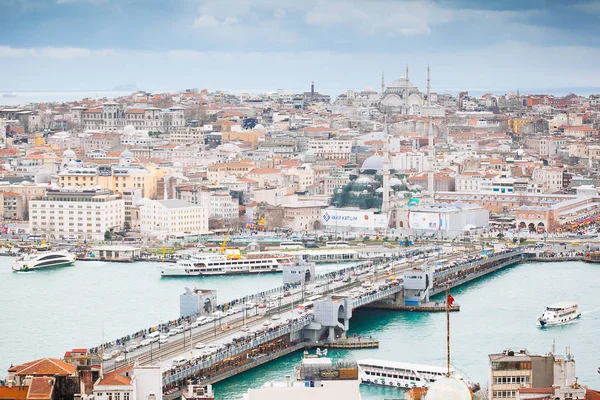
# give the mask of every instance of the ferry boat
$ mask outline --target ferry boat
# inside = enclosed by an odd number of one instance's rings
[[[542,327],[547,326],[560,325],[568,323],[578,319],[581,315],[578,304],[575,302],[561,302],[546,307],[546,308],[542,316],[537,319]]]
[[[409,388],[427,388],[432,383],[441,377],[446,376],[448,372],[447,368],[442,367],[430,366],[409,363],[370,359],[358,360],[359,374],[359,380],[364,384],[382,385],[408,389]],[[455,372],[451,369],[451,373]]]
[[[25,272],[40,269],[69,266],[75,264],[75,255],[65,250],[54,251],[49,248],[42,250],[35,250],[30,253],[24,254],[16,259],[12,265],[13,272]]]
[[[253,253],[249,253],[244,257],[230,257],[225,254],[209,254],[195,255],[186,260],[179,260],[174,264],[160,264],[161,277],[186,276],[224,275],[237,274],[248,274],[266,272],[282,272],[284,265],[290,265],[295,263],[293,256],[279,253],[257,252]]]

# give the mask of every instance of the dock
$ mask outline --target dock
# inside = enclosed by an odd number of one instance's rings
[[[399,311],[422,312],[446,312],[446,307],[445,303],[431,302],[415,305],[399,305],[383,303],[375,303],[372,305],[365,306],[368,308],[373,308],[394,310]],[[454,303],[450,308],[450,312],[456,312],[460,311],[460,305]]]
[[[379,341],[366,338],[357,338],[351,337],[344,339],[338,339],[334,342],[327,341],[314,343],[306,343],[306,349],[315,348],[345,349],[379,348]]]

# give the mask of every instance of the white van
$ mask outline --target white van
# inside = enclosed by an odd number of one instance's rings
[[[185,357],[180,357],[173,359],[173,366],[181,366],[185,365],[188,361],[189,360]]]
[[[155,342],[159,341],[161,334],[161,332],[159,331],[155,331],[151,333],[146,335],[146,339],[149,340],[151,341],[149,342]]]

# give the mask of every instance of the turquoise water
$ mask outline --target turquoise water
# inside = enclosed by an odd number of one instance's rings
[[[10,364],[20,363],[44,356],[62,357],[66,350],[79,347],[93,347],[159,323],[179,317],[179,295],[184,292],[184,287],[208,289],[216,289],[219,303],[282,285],[282,274],[272,274],[202,277],[160,278],[159,263],[143,262],[139,263],[77,262],[76,266],[23,273],[13,273],[11,269],[12,258],[0,256],[0,304],[2,311],[0,335],[0,380]],[[318,265],[315,270],[319,274],[351,265],[347,263]]]
[[[0,258],[0,304],[2,308],[2,328],[0,332],[0,371],[4,371],[12,363],[18,363],[44,356],[61,357],[65,350],[75,347],[89,347],[117,337],[177,316],[179,311],[179,296],[185,286],[217,289],[220,301],[281,285],[281,274],[171,279],[160,279],[158,269],[154,263],[125,264],[94,262],[80,262],[74,267],[23,274],[11,273],[9,258]],[[600,327],[600,265],[573,262],[524,264],[506,269],[457,289],[451,292],[463,310],[452,314],[452,358],[454,364],[473,380],[484,384],[488,378],[487,354],[509,348],[526,348],[531,352],[542,353],[550,351],[554,339],[559,354],[569,345],[577,361],[577,374],[579,381],[594,388],[600,388],[600,376],[595,372],[600,363],[600,349],[597,338]],[[381,348],[372,350],[330,351],[334,358],[377,358],[418,363],[445,365],[445,315],[357,309],[351,321],[352,331],[381,340]],[[237,399],[250,387],[257,387],[271,380],[282,380],[300,360],[302,354],[293,354],[215,385],[218,400]],[[545,305],[562,300],[578,301],[583,312],[582,320],[566,326],[542,329],[535,324]],[[402,397],[395,388],[362,387],[363,399]],[[317,267],[318,274],[339,267],[334,265]]]

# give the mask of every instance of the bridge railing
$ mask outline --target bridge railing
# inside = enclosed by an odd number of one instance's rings
[[[402,290],[402,286],[398,284],[398,286],[383,290],[370,295],[364,296],[358,299],[354,299],[352,302],[352,308],[356,308],[368,303],[370,303],[392,295]]]
[[[163,373],[163,384],[166,385],[188,377],[200,371],[201,370],[209,367],[215,363],[219,362],[268,342],[291,332],[300,330],[308,325],[312,322],[313,318],[312,316],[308,316],[305,320],[299,321],[287,326],[282,327],[272,332],[263,335],[245,344],[239,346],[227,351],[214,354],[206,359],[172,374],[167,372]]]
[[[492,256],[487,258],[482,259],[461,264],[457,266],[450,269],[437,272],[433,274],[434,279],[445,276],[449,274],[455,273],[471,267],[491,262],[508,258],[513,256],[524,252],[520,249],[515,251],[514,251]]]

